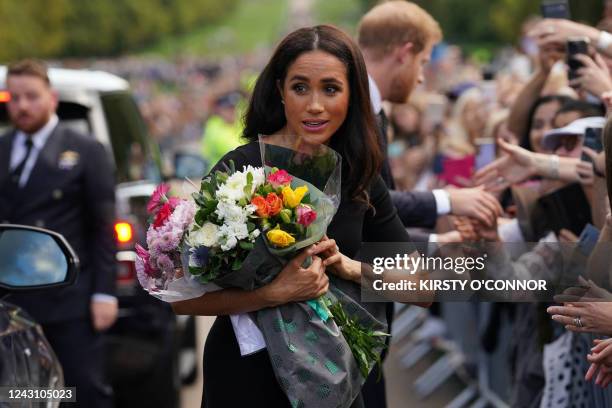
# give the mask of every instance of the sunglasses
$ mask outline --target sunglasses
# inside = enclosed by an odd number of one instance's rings
[[[556,150],[562,147],[567,151],[571,151],[575,149],[578,144],[580,136],[578,135],[562,135],[557,138],[555,146],[553,150]]]

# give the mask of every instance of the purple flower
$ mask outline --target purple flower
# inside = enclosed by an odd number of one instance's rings
[[[165,252],[169,252],[177,249],[178,245],[179,246],[182,235],[182,231],[172,230],[174,231],[169,231],[162,234],[160,238],[154,243],[161,251]]]
[[[174,264],[168,255],[167,255],[163,253],[158,256],[156,261],[159,268],[162,272],[172,272],[174,268]]]

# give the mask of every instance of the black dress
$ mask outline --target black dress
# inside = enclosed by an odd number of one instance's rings
[[[275,378],[267,350],[263,350],[248,356],[241,356],[229,316],[219,316],[215,321],[205,343],[203,364],[204,376],[204,386],[202,406],[208,408],[260,407],[273,408],[290,408],[289,402]],[[370,190],[370,202],[376,211],[368,209],[365,204],[352,200],[343,192],[338,211],[328,228],[327,235],[335,240],[341,252],[350,257],[355,257],[363,242],[408,242],[409,237],[397,215],[387,189],[382,179],[378,176]],[[261,166],[260,150],[258,143],[249,143],[227,154],[221,161],[227,163],[232,159],[237,169],[242,169],[243,165]],[[359,397],[351,407],[363,406]],[[214,170],[219,168],[219,163]]]

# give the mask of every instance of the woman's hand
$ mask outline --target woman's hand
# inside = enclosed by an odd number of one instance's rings
[[[583,146],[582,149],[584,153],[590,157],[593,163],[594,172],[600,175],[605,174],[605,151],[597,152],[589,147]]]
[[[587,359],[591,364],[585,376],[585,380],[589,381],[593,379],[597,372],[597,376],[595,379],[595,384],[600,385],[603,389],[612,382],[612,339],[594,339],[595,346],[591,348],[591,353],[587,355]]]
[[[558,45],[564,47],[569,37],[587,36],[594,45],[597,41],[600,31],[593,27],[575,22],[565,19],[544,19],[535,26],[527,35],[535,38],[540,48],[551,45]]]
[[[259,289],[263,297],[273,305],[279,305],[291,302],[303,301],[313,299],[323,295],[327,292],[329,283],[322,260],[319,256],[316,256],[314,246],[304,250],[290,261],[270,284],[264,286]],[[302,267],[303,263],[310,256],[312,256],[312,264],[307,268]]]
[[[361,263],[350,258],[342,254],[339,249],[334,240],[324,236],[322,240],[315,245],[315,253],[319,254],[324,258],[323,263],[325,267],[329,267],[331,272],[340,278],[358,283],[360,283],[361,277]]]
[[[536,170],[535,166],[536,154],[521,147],[510,144],[500,139],[497,143],[503,151],[507,154],[486,166],[475,173],[474,178],[475,184],[479,185],[484,184],[487,191],[496,192],[504,190],[513,184],[523,182],[535,174]]]
[[[581,62],[584,66],[577,71],[579,76],[570,82],[570,86],[584,90],[599,98],[605,92],[612,91],[612,79],[606,63],[600,55],[596,54],[594,59],[593,59],[587,55],[579,54],[572,57]]]
[[[552,315],[552,319],[557,322],[564,324],[566,329],[575,332],[585,332],[612,335],[612,303],[602,301],[600,302],[584,302],[566,303],[562,306],[552,306],[547,309],[547,312]]]

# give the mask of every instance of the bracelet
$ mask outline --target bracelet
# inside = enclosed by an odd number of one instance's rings
[[[550,178],[557,179],[559,178],[559,166],[560,160],[558,155],[554,154],[550,155],[550,159],[549,163],[550,169]]]
[[[596,49],[601,52],[605,52],[612,44],[612,34],[602,30],[599,35],[596,45]]]

